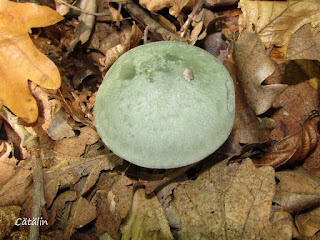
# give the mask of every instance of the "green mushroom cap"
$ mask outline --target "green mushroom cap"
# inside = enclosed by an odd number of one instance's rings
[[[98,91],[95,106],[95,118],[97,130],[103,141],[111,151],[130,162],[143,167],[165,169],[184,166],[200,161],[218,149],[227,139],[233,126],[235,111],[235,93],[232,79],[224,66],[212,55],[200,48],[179,42],[162,41],[143,45],[130,50],[118,59],[108,71]]]

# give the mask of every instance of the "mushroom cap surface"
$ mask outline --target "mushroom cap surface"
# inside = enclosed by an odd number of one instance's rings
[[[102,140],[111,151],[128,161],[142,167],[165,169],[185,166],[200,161],[218,149],[227,139],[233,126],[235,113],[235,94],[233,82],[226,68],[213,56],[201,48],[178,42],[161,41],[147,44],[134,48],[122,55],[112,66],[107,73],[98,91],[95,104],[95,120],[97,130]],[[190,79],[185,75],[191,71]]]

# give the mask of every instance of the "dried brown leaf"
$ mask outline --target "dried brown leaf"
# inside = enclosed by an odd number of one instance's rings
[[[292,60],[295,59],[301,59],[320,60],[320,35],[319,33],[314,36],[311,30],[311,28],[310,24],[306,24],[296,31],[293,35],[289,44],[287,48],[286,54],[287,58]]]
[[[195,5],[196,1],[194,0],[182,0],[178,1],[172,0],[165,0],[161,1],[155,0],[139,0],[140,5],[146,8],[151,12],[157,12],[165,8],[169,8],[169,13],[174,16],[177,17],[180,15],[181,11],[185,8],[191,8]]]
[[[121,240],[138,240],[142,239],[149,240],[155,239],[156,240],[172,240],[174,239],[171,232],[169,227],[168,222],[164,214],[161,206],[157,198],[153,193],[151,196],[147,197],[144,189],[140,188],[135,191],[133,198],[132,206],[128,216],[125,222],[121,228],[122,236]]]
[[[274,45],[280,47],[288,43],[293,33],[297,31],[302,25],[312,22],[320,20],[320,13],[319,11],[320,5],[319,1],[315,0],[287,1],[260,1],[240,0],[239,5],[244,14],[240,16],[239,23],[242,29],[245,28],[249,30],[252,29],[252,25],[254,25],[256,30],[265,46],[269,48]]]
[[[108,158],[105,156],[100,157],[96,157],[87,159],[79,158],[80,162],[72,164],[68,166],[64,167],[57,165],[46,171],[44,175],[45,191],[45,196],[48,206],[50,206],[57,193],[59,189],[61,190],[70,187],[78,182],[82,177],[87,176],[93,174],[89,179],[88,184],[85,184],[85,188],[86,192],[94,184],[97,177],[97,172],[103,170],[108,170],[114,168],[113,164],[109,162]]]
[[[234,57],[237,70],[239,83],[246,94],[246,96],[249,106],[253,108],[258,116],[259,115],[267,111],[271,107],[273,102],[279,93],[285,89],[288,85],[280,84],[262,85],[263,81],[274,72],[274,65],[265,53],[265,49],[257,33],[243,30],[239,38],[235,43],[234,50]]]
[[[227,160],[220,162],[200,175],[196,180],[180,183],[174,191],[173,203],[178,211],[181,222],[181,226],[176,235],[177,239],[182,239],[186,240],[191,239],[250,239],[289,239],[286,234],[282,234],[278,228],[274,229],[269,219],[270,218],[272,202],[275,190],[274,170],[270,167],[256,168],[250,159],[245,159],[241,164],[235,163],[227,164]]]
[[[290,165],[300,161],[304,160],[311,150],[312,150],[317,146],[318,142],[319,134],[316,126],[312,122],[311,123],[312,119],[310,119],[316,115],[311,115],[309,119],[306,120],[301,131],[295,134],[288,136],[281,140],[275,143],[269,150],[269,152],[264,155],[261,160],[256,163],[256,166],[271,166],[275,168],[284,165]],[[319,117],[319,113],[317,113],[316,117]]]
[[[70,115],[66,113],[63,109],[59,109],[61,110],[59,111],[53,115],[53,116],[48,129],[48,135],[54,140],[60,140],[64,138],[69,138],[75,136],[75,134],[71,127],[68,123],[67,121],[70,116]]]
[[[295,219],[295,223],[299,231],[303,236],[308,237],[312,237],[317,232],[320,230],[320,207],[318,207],[309,212],[303,213],[296,215]]]
[[[124,31],[124,40],[119,44],[107,50],[105,54],[105,57],[100,59],[101,66],[102,64],[106,70],[107,69],[123,54],[132,48],[137,46],[142,37],[142,33],[140,29],[134,24],[133,24],[131,28],[131,31]]]
[[[108,232],[111,237],[115,240],[119,239],[119,229],[122,222],[127,215],[131,207],[133,194],[133,190],[132,181],[128,178],[122,175],[117,175],[115,176],[110,174],[109,178],[113,178],[112,181],[114,181],[111,186],[110,190],[97,190],[95,198],[98,215],[96,220],[95,225],[96,230],[99,235],[104,232]]]
[[[236,99],[236,112],[234,124],[231,134],[228,139],[224,146],[224,150],[229,153],[240,153],[242,148],[241,144],[248,144],[261,143],[265,142],[269,140],[269,135],[271,131],[274,127],[274,123],[271,119],[267,118],[262,118],[257,117],[255,112],[251,106],[248,103],[244,87],[239,84],[236,77],[235,66],[229,61],[225,61],[225,65],[232,77],[234,82]]]
[[[70,239],[72,235],[77,229],[81,228],[95,219],[97,214],[96,212],[96,208],[92,205],[84,198],[81,197],[72,204],[70,217],[64,233],[64,239]]]
[[[55,141],[55,145],[54,150],[60,153],[70,156],[79,157],[83,154],[84,154],[86,146],[94,143],[98,141],[100,138],[98,134],[95,129],[86,126],[80,129],[80,135],[78,136],[73,137]]]
[[[76,192],[74,191],[68,190],[70,191],[66,191],[57,196],[57,197],[53,203],[51,209],[50,207],[49,214],[48,225],[44,225],[43,228],[46,229],[50,228],[56,221],[58,217],[58,216],[62,215],[62,212],[67,202],[72,202],[76,200],[77,200],[78,197]]]
[[[4,239],[4,237],[10,233],[16,221],[19,216],[20,211],[20,207],[18,206],[8,206],[6,207],[0,207],[0,239]]]
[[[95,16],[82,12],[79,17],[78,20],[79,20],[79,24],[77,27],[76,26],[74,39],[70,42],[71,50],[72,50],[78,42],[82,42],[80,43],[83,44],[87,42],[92,32],[95,21]],[[86,12],[95,13],[97,9],[97,5],[96,0],[83,0],[81,1],[80,2],[80,8],[85,10]]]
[[[309,81],[305,81],[295,85],[290,86],[284,91],[283,91],[275,101],[272,107],[278,108],[278,111],[273,114],[272,118],[275,122],[275,128],[270,134],[271,139],[279,141],[287,136],[292,135],[300,131],[302,127],[304,122],[308,117],[309,112],[315,110],[319,111],[319,92],[317,89],[313,88]],[[307,158],[305,162],[305,166],[310,169],[313,168],[320,168],[320,148],[319,143]]]
[[[292,171],[281,171],[276,173],[276,177],[279,181],[276,187],[276,193],[273,201],[280,205],[285,211],[296,212],[315,207],[320,205],[320,179],[315,177],[311,175],[304,169],[300,168],[300,169]]]

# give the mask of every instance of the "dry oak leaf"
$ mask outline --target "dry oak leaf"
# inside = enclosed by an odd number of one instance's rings
[[[276,187],[276,192],[273,201],[281,206],[282,210],[287,211],[294,212],[298,212],[306,209],[310,209],[316,207],[320,205],[320,179],[312,175],[302,168],[292,171],[280,171],[276,173],[276,177],[279,181]]]
[[[140,188],[135,191],[132,204],[131,209],[127,218],[121,229],[122,235],[122,240],[138,240],[142,239],[147,240],[174,240],[169,225],[162,208],[157,197],[152,193],[150,197],[146,197],[145,189]]]
[[[61,84],[61,80],[59,71],[55,64],[39,51],[33,44],[27,32],[32,28],[49,26],[58,22],[63,19],[59,14],[50,8],[30,3],[17,3],[5,0],[0,0],[0,67],[0,82],[1,86],[0,91],[0,106],[5,105],[13,112],[27,122],[35,122],[38,116],[38,110],[36,102],[32,96],[28,84],[28,80],[32,80],[36,84],[49,89],[58,89]]]
[[[240,29],[246,28],[247,29],[252,29],[252,25],[254,25],[257,32],[265,46],[269,48],[273,46],[281,47],[288,43],[293,34],[303,25],[312,22],[320,20],[320,2],[316,0],[283,1],[260,1],[240,0],[239,5],[243,13],[239,19],[239,23]]]
[[[176,235],[176,239],[192,240],[195,239],[207,240],[216,239],[232,239],[236,240],[241,239],[291,239],[286,232],[285,236],[278,228],[273,228],[269,219],[271,213],[272,201],[275,190],[275,178],[274,168],[268,167],[256,168],[250,159],[245,159],[241,164],[237,163],[232,163],[228,165],[228,158],[201,174],[196,180],[180,183],[174,191],[172,203],[178,211],[181,222],[181,226]]]
[[[245,92],[248,104],[254,109],[257,115],[259,115],[267,111],[272,105],[272,103],[280,93],[288,86],[284,84],[280,84],[262,85],[263,81],[271,75],[275,70],[273,63],[265,53],[265,49],[257,33],[255,32],[250,32],[247,30],[243,30],[239,38],[235,43],[234,48],[234,58],[237,68],[237,72],[239,83]]]
[[[277,142],[270,148],[269,152],[264,155],[261,160],[256,163],[256,166],[271,166],[275,168],[284,165],[290,165],[296,162],[304,160],[311,150],[313,150],[317,145],[319,136],[318,131],[316,126],[311,122],[314,117],[319,117],[319,112],[313,111],[310,116],[305,122],[301,131],[295,134],[288,136],[281,140]]]

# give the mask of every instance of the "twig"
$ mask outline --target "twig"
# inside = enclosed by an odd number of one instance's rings
[[[149,26],[146,26],[146,28],[144,30],[143,43],[146,44],[147,42],[148,36]]]
[[[63,0],[57,0],[57,2],[65,5],[71,8],[86,14],[96,16],[110,16],[110,14],[106,13],[101,13],[89,12],[84,9],[80,8],[68,3]]]
[[[181,41],[186,42],[186,40],[178,35],[168,30],[162,26],[157,22],[150,17],[145,11],[136,4],[134,3],[126,3],[125,5],[124,3],[124,8],[131,14],[133,18],[142,23],[146,26],[149,26],[149,30],[153,33],[159,35],[159,38],[163,40],[174,41]]]
[[[181,31],[180,36],[183,37],[185,36],[186,32],[189,27],[191,23],[191,22],[194,18],[201,10],[205,1],[206,0],[199,0],[194,7],[192,11],[188,16],[188,18],[182,27],[180,31]]]
[[[40,156],[40,152],[38,139],[30,134],[24,127],[20,122],[18,118],[14,115],[6,108],[2,107],[0,114],[15,131],[21,139],[23,147],[26,147],[31,157],[32,165],[32,174],[33,178],[34,194],[32,210],[32,219],[38,219],[41,217],[41,213],[42,209],[45,205],[43,181],[42,162]],[[30,225],[29,240],[39,240],[39,225]]]

